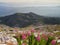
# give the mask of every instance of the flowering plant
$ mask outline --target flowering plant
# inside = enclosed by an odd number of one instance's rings
[[[18,42],[18,45],[57,45],[57,42],[53,36],[45,35],[47,34],[42,34],[42,35],[34,30],[30,30],[30,31],[23,32],[21,35],[20,33],[18,37],[16,37],[16,38]]]

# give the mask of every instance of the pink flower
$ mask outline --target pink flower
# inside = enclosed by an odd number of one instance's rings
[[[52,40],[51,43],[52,45],[56,45],[56,40]]]
[[[27,38],[27,35],[26,34],[22,34],[22,38],[23,40]]]
[[[45,38],[43,39],[48,40],[48,36],[44,34],[42,34],[42,38]]]
[[[34,33],[36,31],[33,29],[30,31]]]
[[[29,31],[27,33],[29,37],[31,34],[31,32]]]
[[[48,42],[48,37],[46,37],[45,38]]]
[[[26,45],[26,43],[22,43],[22,45]]]
[[[40,36],[39,34],[36,38],[37,41],[40,41]]]

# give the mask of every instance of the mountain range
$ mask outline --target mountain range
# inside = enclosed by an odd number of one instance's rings
[[[17,13],[6,16],[2,17],[0,17],[0,24],[4,24],[7,25],[11,27],[17,27],[15,26],[20,27],[25,27],[30,25],[41,24],[60,24],[60,18],[58,17],[47,17],[38,15],[32,12],[28,12],[30,13]]]

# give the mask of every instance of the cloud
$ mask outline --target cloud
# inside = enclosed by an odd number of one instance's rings
[[[7,3],[11,2],[16,3],[30,3],[35,4],[38,3],[36,4],[47,3],[58,3],[59,5],[60,1],[60,0],[0,0],[0,2],[4,2]]]

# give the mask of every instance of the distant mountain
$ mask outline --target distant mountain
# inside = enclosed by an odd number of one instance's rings
[[[19,27],[25,27],[30,25],[39,24],[37,23],[42,24],[60,24],[60,18],[54,17],[46,17],[38,15],[34,13],[30,12],[31,13],[16,13],[8,16],[2,17],[0,17],[0,24],[4,24],[12,27],[18,26]]]
[[[39,15],[33,14],[35,13],[29,12],[31,13],[18,13],[7,16],[3,17],[0,18],[1,22],[0,23],[3,24],[13,27],[16,26],[20,27],[24,27],[32,24],[35,23],[39,22],[39,17],[40,19]]]

